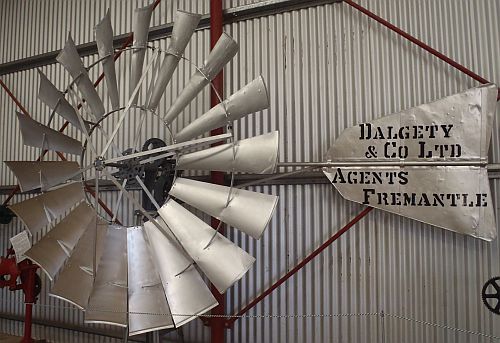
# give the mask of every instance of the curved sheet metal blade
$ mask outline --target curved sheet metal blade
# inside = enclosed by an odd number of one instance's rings
[[[277,196],[264,194],[235,188],[231,189],[229,187],[182,178],[177,178],[172,187],[169,194],[210,215],[236,228],[257,239],[259,239],[267,226],[274,212],[278,200]],[[230,192],[231,193],[229,205],[226,203]]]
[[[92,290],[94,277],[92,273],[94,253],[94,248],[96,248],[96,262],[99,264],[103,250],[104,242],[107,230],[108,223],[99,218],[97,230],[97,239],[95,239],[96,230],[95,223],[95,214],[92,214],[92,218],[91,222],[73,250],[72,253],[64,267],[60,272],[51,290],[49,295],[55,297],[59,298],[72,304],[83,310],[87,307],[90,294]]]
[[[74,205],[85,199],[84,198],[83,185],[79,182],[75,182],[60,188],[45,193],[21,202],[8,206],[22,221],[33,236],[51,222],[63,214]]]
[[[278,159],[279,137],[278,130],[274,132],[242,140],[235,142],[235,155],[233,152],[233,143],[216,146],[211,148],[182,155],[178,158],[177,168],[181,170],[194,170],[223,171],[232,172],[230,171],[264,174],[273,173],[276,168]]]
[[[189,140],[213,129],[224,126],[233,121],[240,119],[249,114],[269,108],[269,99],[266,87],[262,75],[255,79],[233,94],[227,99],[212,108],[207,112],[192,122],[175,135],[176,142],[183,142]]]
[[[188,83],[176,99],[164,117],[165,121],[170,124],[198,94],[222,69],[236,54],[238,51],[238,44],[230,36],[225,33],[223,33],[205,61],[202,67],[194,73]]]
[[[215,230],[175,201],[170,198],[166,204],[162,206],[158,212],[183,247],[204,273],[216,287],[220,293],[224,293],[227,289],[241,278],[249,269],[255,261],[253,257],[226,238],[217,232],[214,238]]]
[[[24,192],[39,188],[45,190],[46,188],[61,184],[67,181],[79,171],[79,166],[77,162],[63,161],[3,161],[12,171],[18,180],[21,191]]]
[[[74,80],[85,101],[88,103],[95,118],[97,120],[101,119],[105,112],[103,104],[91,80],[90,79],[76,48],[75,44],[70,34],[68,34],[68,38],[64,47],[55,59],[67,70]]]
[[[135,9],[133,20],[133,38],[134,36],[132,59],[132,66],[130,83],[129,88],[131,97],[141,77],[146,53],[146,49],[151,16],[154,7],[151,5],[145,7]],[[137,102],[138,94],[136,94],[132,103],[134,106]]]
[[[170,38],[170,44],[168,48],[166,57],[164,59],[156,81],[154,86],[148,108],[154,110],[157,108],[159,102],[165,91],[166,87],[178,65],[180,59],[183,54],[188,43],[201,18],[201,15],[177,10],[171,37]]]
[[[491,84],[478,87],[425,104],[346,129],[328,152],[326,158],[329,162],[366,163],[368,167],[325,168],[324,173],[343,196],[347,199],[421,221],[439,227],[489,241],[497,237],[493,205],[486,167],[491,136],[493,115],[495,111],[497,87]],[[394,163],[394,166],[381,166],[376,163]]]
[[[102,254],[98,267],[93,287],[85,314],[85,323],[98,323],[127,327],[127,301],[128,297],[127,290],[127,229],[119,226],[108,226]]]
[[[112,105],[113,110],[119,109],[119,97],[114,57],[113,38],[113,29],[111,23],[109,8],[105,16],[95,27],[95,36],[99,57],[102,61],[106,83],[108,95]]]
[[[62,220],[38,242],[24,254],[30,259],[42,268],[42,269],[52,281],[53,279],[68,257],[68,252],[71,252],[84,232],[91,226],[95,227],[95,218],[94,211],[87,203],[81,203]]]
[[[186,257],[180,248],[151,222],[146,222],[144,225],[152,255],[161,279],[166,296],[171,310],[173,314],[173,320],[177,328],[194,319],[218,305],[218,303],[194,266],[191,260]],[[159,218],[158,222],[162,225],[167,225]]]
[[[71,154],[80,155],[82,150],[82,146],[80,142],[58,131],[52,129],[42,124],[19,112],[16,112],[19,122],[21,132],[23,139],[23,143],[28,146],[55,151],[65,152]]]
[[[40,81],[38,93],[38,98],[48,106],[52,110],[53,110],[81,131],[82,129],[78,115],[79,115],[76,110],[65,98],[63,93],[58,90],[40,70],[38,70]],[[86,125],[87,132],[90,126]]]
[[[128,261],[128,285],[129,335],[131,336],[162,329],[174,328],[174,324],[161,281],[152,256],[152,250],[146,241],[142,227],[132,227],[128,229],[127,239]],[[172,263],[169,259],[160,263]]]

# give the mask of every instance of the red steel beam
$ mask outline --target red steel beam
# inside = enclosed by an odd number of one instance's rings
[[[225,339],[225,318],[223,317],[225,314],[225,296],[219,293],[215,286],[211,285],[211,290],[219,305],[212,309],[211,314],[215,316],[210,318],[209,322],[211,329],[211,343],[224,343]],[[223,17],[222,0],[210,0],[210,47],[213,48],[222,34],[223,30]],[[216,106],[219,102],[218,94],[223,97],[223,70],[216,76],[212,82],[213,87],[210,96],[211,107]],[[211,172],[211,181],[216,184],[224,184],[224,173],[220,172]],[[223,128],[218,128],[210,131],[211,136],[218,135],[223,133]],[[219,224],[218,219],[211,217],[211,225],[213,228],[217,228]],[[225,234],[225,230],[222,226],[219,233]]]
[[[247,312],[285,282],[296,273],[339,238],[350,229],[371,211],[374,209],[371,207],[367,207],[356,216],[340,230],[322,244],[292,269],[284,275],[272,285],[262,293],[249,303],[233,316],[225,322],[227,326],[232,326],[236,320]]]
[[[400,35],[418,46],[438,58],[462,72],[469,76],[475,80],[483,84],[490,83],[489,81],[472,71],[466,67],[459,63],[433,48],[427,44],[406,32],[381,17],[370,11],[364,7],[351,0],[342,0],[347,4],[371,18],[399,35]],[[497,100],[500,100],[500,89],[499,87]]]

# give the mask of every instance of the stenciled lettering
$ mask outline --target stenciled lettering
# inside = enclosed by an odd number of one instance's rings
[[[487,194],[485,193],[477,193],[473,194],[463,193],[438,193],[424,192],[420,193],[412,192],[380,192],[372,188],[363,189],[363,204],[375,206],[377,205],[386,206],[401,206],[432,207],[455,207],[459,206],[466,207],[488,207]]]
[[[436,138],[440,136],[444,138],[450,138],[452,129],[454,125],[452,124],[430,125],[410,125],[398,127],[389,125],[385,126],[376,126],[370,123],[359,124],[360,132],[359,140],[394,140],[423,139],[427,138],[432,139]]]

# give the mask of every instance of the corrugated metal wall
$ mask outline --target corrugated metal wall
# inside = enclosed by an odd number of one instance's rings
[[[498,240],[489,244],[375,210],[332,246],[237,322],[227,335],[230,342],[488,342],[500,336],[500,320],[482,306],[480,295],[482,284],[491,276],[500,275],[500,252]],[[267,81],[271,99],[271,109],[249,117],[235,126],[236,137],[243,138],[280,129],[280,161],[318,161],[343,129],[356,123],[436,99],[475,86],[475,82],[375,23],[345,4],[336,3],[232,23],[224,28],[240,43],[240,53],[226,69],[226,94],[231,93],[261,73]],[[233,313],[265,289],[361,210],[361,206],[344,201],[328,184],[263,186],[253,190],[280,195],[279,207],[263,238],[257,242],[230,229],[229,237],[257,258],[255,266],[228,294],[228,313]],[[492,81],[500,82],[500,29],[497,18],[500,14],[500,3],[496,0],[427,0],[423,1],[365,0],[360,3]],[[0,63],[62,48],[67,30],[71,30],[77,43],[92,41],[92,27],[110,6],[116,33],[129,32],[133,7],[145,5],[148,1],[38,1],[24,2],[5,0],[0,3]],[[36,151],[22,146],[14,114],[15,107],[4,92],[0,92],[2,160],[36,158]],[[36,99],[37,78],[35,69],[2,76],[3,80],[37,119],[46,121],[49,113]],[[82,326],[82,313],[67,309],[64,303],[42,296],[35,313],[37,317]],[[152,25],[170,22],[176,7],[200,13],[208,13],[208,1],[164,1],[153,16]],[[195,33],[186,55],[199,63],[208,50],[208,30]],[[192,72],[190,65],[182,65],[160,106],[164,110]],[[21,295],[1,290],[1,312],[23,314]],[[197,320],[183,328],[185,342],[208,342],[208,330]],[[208,95],[207,91],[185,111],[180,127],[208,107]],[[60,88],[68,81],[60,66],[53,65],[42,68]],[[15,223],[0,229],[0,248],[4,251],[10,237],[22,228]],[[500,162],[499,123],[497,119],[493,129],[492,162]],[[0,169],[0,184],[14,184],[14,178],[3,165]],[[53,329],[51,338],[57,341],[72,341],[65,332]],[[136,121],[133,116],[120,136],[131,137]],[[19,333],[22,327],[0,321],[2,330]],[[152,121],[147,123],[147,131],[160,136],[164,133]],[[227,1],[225,7],[239,6],[257,1]],[[500,184],[495,180],[492,184],[498,209]],[[128,58],[119,61],[120,75],[126,75]],[[117,194],[105,192],[105,199],[113,207]],[[127,95],[127,78],[120,81],[121,96]],[[127,147],[127,138],[119,141],[120,147]],[[162,40],[155,45],[166,47],[169,42]],[[84,63],[91,63],[96,56],[89,56]],[[121,214],[132,212],[128,204]],[[106,88],[100,87],[100,94],[104,97]]]

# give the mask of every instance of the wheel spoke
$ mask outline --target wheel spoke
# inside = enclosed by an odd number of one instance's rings
[[[493,311],[497,314],[500,314],[500,301],[498,301],[496,306]]]
[[[484,294],[484,297],[487,298],[495,298],[500,300],[500,294],[496,293],[487,293],[489,294]]]
[[[104,156],[121,126],[133,103],[134,99],[142,85],[142,84],[145,79],[147,74],[153,65],[154,62],[159,54],[157,50],[153,55],[153,56],[146,69],[139,81],[136,87],[130,97],[125,109],[113,131],[100,156]]]

